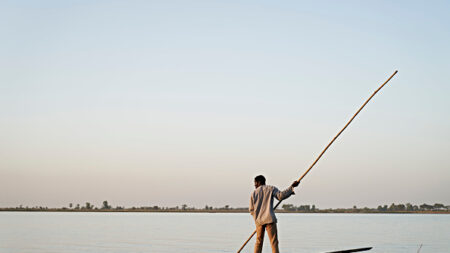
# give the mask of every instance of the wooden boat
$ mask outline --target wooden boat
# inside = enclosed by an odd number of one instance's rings
[[[328,253],[349,253],[358,252],[367,251],[373,248],[371,247],[366,247],[364,248],[360,248],[354,249],[344,250],[329,252],[325,252]]]

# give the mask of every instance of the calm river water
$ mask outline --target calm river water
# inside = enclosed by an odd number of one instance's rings
[[[255,229],[250,214],[191,213],[71,213],[29,212],[0,212],[0,253],[87,253],[134,252],[181,253],[235,252]],[[280,248],[282,252],[293,252],[315,253],[370,246],[374,247],[369,253],[416,253],[422,243],[421,253],[450,253],[450,215],[392,214],[278,214]],[[253,238],[243,252],[252,252],[254,241]],[[263,252],[271,252],[266,235]]]

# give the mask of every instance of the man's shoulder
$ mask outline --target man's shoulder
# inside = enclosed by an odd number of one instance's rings
[[[256,194],[260,192],[264,192],[273,191],[274,189],[278,189],[274,186],[270,185],[261,185],[252,192],[252,196],[254,194]]]
[[[257,193],[263,192],[267,189],[267,185],[262,185],[257,188],[253,190],[252,195],[259,194]]]
[[[261,189],[261,191],[266,192],[271,192],[275,189],[278,189],[274,186],[270,185],[264,185],[260,187]]]

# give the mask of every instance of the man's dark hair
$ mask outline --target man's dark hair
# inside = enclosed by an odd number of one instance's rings
[[[263,175],[260,175],[256,176],[254,180],[256,181],[254,182],[258,182],[262,185],[265,185],[265,181],[266,181],[265,177]]]

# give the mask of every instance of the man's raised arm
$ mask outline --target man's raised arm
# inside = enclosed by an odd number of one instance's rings
[[[298,181],[294,181],[290,187],[283,191],[279,191],[275,186],[274,191],[274,195],[276,199],[280,201],[285,199],[294,194],[295,194],[294,189],[296,187],[300,184],[299,183]]]

